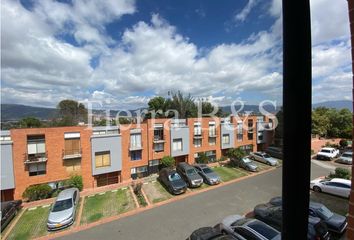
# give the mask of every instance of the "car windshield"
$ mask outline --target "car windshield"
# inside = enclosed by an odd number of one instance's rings
[[[266,158],[271,158],[271,156],[267,154],[263,154],[263,157]]]
[[[194,168],[190,168],[192,169],[189,169],[186,171],[187,175],[192,175],[197,174],[196,170]]]
[[[214,172],[209,168],[207,167],[205,168],[203,168],[202,171],[207,174],[210,173]]]
[[[168,177],[170,181],[175,181],[181,179],[180,175],[177,173],[171,173],[173,174],[169,175],[169,177]]]
[[[321,152],[328,153],[332,152],[330,150],[322,149]]]
[[[247,225],[251,228],[263,236],[268,239],[272,239],[278,235],[278,232],[268,226],[262,222],[256,221],[258,222],[253,222]]]
[[[72,199],[66,199],[64,200],[56,201],[54,206],[52,210],[52,212],[58,212],[69,209],[72,207]]]
[[[318,209],[318,214],[322,216],[323,218],[328,219],[332,217],[333,215],[333,214],[329,209],[324,206],[322,206],[322,207]]]
[[[243,162],[248,163],[252,162],[251,161],[249,158],[243,158]]]
[[[352,158],[352,154],[347,154],[345,153],[341,156],[343,157]]]

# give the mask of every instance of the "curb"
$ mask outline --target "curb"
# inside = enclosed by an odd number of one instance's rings
[[[82,216],[83,208],[84,203],[86,196],[83,196],[81,200],[80,206],[79,208],[79,212],[77,217],[77,221],[75,225],[75,227],[78,227],[80,224]]]
[[[141,207],[138,202],[137,198],[133,190],[132,186],[129,186],[130,191],[134,201],[137,209],[139,209]]]
[[[259,172],[248,175],[225,182],[221,182],[220,184],[211,186],[207,188],[202,189],[198,191],[190,192],[186,192],[185,194],[176,196],[172,198],[159,202],[155,204],[144,207],[140,207],[137,200],[135,195],[131,186],[129,186],[132,195],[137,208],[128,212],[113,216],[91,223],[73,228],[66,231],[54,233],[53,234],[41,237],[34,239],[41,240],[53,239],[55,238],[64,236],[85,230],[89,229],[96,226],[114,221],[119,219],[138,214],[151,209],[164,205],[177,201],[184,199],[188,197],[192,196],[221,187],[229,185],[249,178],[267,173],[273,171],[277,169],[276,167],[272,167],[272,168]]]
[[[3,234],[5,235],[1,235],[1,239],[7,239],[7,238],[10,234],[16,224],[22,216],[27,209],[28,208],[22,208],[20,211],[20,213],[16,215],[14,220],[13,221],[8,224],[10,224],[8,228],[7,228],[5,233]]]
[[[145,200],[147,204],[147,206],[148,206],[152,205],[146,195],[143,189],[141,189],[141,193],[145,199]]]

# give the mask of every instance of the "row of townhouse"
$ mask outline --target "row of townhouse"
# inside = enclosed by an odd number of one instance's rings
[[[239,119],[234,117],[226,118],[150,119],[139,124],[130,124],[115,126],[89,128],[85,126],[42,128],[14,129],[7,131],[1,131],[1,200],[20,199],[27,186],[44,183],[50,183],[55,184],[68,178],[73,174],[80,174],[83,178],[84,188],[93,188],[128,181],[158,172],[161,157],[172,156],[178,162],[194,163],[202,152],[206,154],[211,162],[223,156],[229,148],[240,147],[247,151],[261,150],[271,142],[272,131],[265,131],[266,127],[272,124],[268,118],[261,116],[250,116]]]

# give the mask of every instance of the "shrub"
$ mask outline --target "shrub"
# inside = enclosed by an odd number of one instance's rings
[[[321,147],[326,147],[339,148],[339,145],[334,143],[326,142],[324,146]]]
[[[141,182],[135,183],[137,182],[133,182],[132,185],[133,190],[136,195],[140,194],[141,192],[142,187],[143,183]]]
[[[344,139],[341,139],[339,143],[340,147],[343,148],[347,147],[348,145],[348,141]]]
[[[222,156],[216,161],[222,162],[227,160],[227,157],[226,156]]]
[[[45,184],[40,184],[38,185],[34,185],[27,187],[22,196],[24,198],[28,200],[28,201],[32,201],[44,199],[51,197],[52,189],[49,185]]]
[[[175,159],[173,157],[169,156],[165,156],[161,159],[161,163],[163,167],[171,167],[175,166]]]
[[[208,163],[209,159],[204,152],[200,153],[199,152],[199,156],[196,161],[198,163],[202,163],[200,164],[204,163],[204,164]]]
[[[339,178],[348,179],[348,181],[351,177],[351,173],[348,169],[344,168],[338,168],[340,167],[336,168],[334,174],[333,172],[329,174],[328,178]]]
[[[67,184],[68,186],[78,188],[81,192],[83,188],[83,183],[82,176],[76,175],[72,175],[68,181]]]
[[[227,155],[230,158],[241,159],[247,155],[245,151],[243,149],[239,148],[233,148],[228,150]]]

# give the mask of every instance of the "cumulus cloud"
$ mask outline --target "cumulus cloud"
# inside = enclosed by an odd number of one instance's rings
[[[254,8],[257,3],[257,0],[248,0],[248,2],[244,8],[237,14],[236,13],[235,20],[238,21],[244,22],[249,14],[250,14],[251,10]]]

